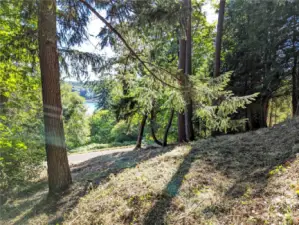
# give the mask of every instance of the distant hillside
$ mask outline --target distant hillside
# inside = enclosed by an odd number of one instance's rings
[[[196,142],[191,145],[173,147],[169,152],[139,164],[136,167],[111,176],[109,181],[101,183],[99,187],[83,198],[66,220],[75,224],[191,224],[299,224],[299,161],[295,158],[299,148],[297,143],[299,139],[299,120],[292,120],[268,129],[262,129],[257,131],[235,135],[227,135]],[[154,150],[144,150],[149,152]]]

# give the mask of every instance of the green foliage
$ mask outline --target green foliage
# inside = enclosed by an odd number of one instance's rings
[[[247,105],[251,103],[259,94],[253,94],[248,96],[238,97],[233,95],[232,91],[225,89],[230,80],[231,72],[221,75],[220,77],[208,79],[200,79],[201,75],[199,74],[191,79],[194,89],[194,101],[197,107],[196,114],[197,116],[206,122],[205,125],[208,129],[213,130],[217,130],[225,132],[229,129],[233,130],[237,130],[244,126],[246,119],[232,120],[230,116],[234,113],[236,113],[238,109],[243,108]]]
[[[269,171],[268,175],[271,176],[282,173],[286,171],[286,168],[282,165],[278,165],[280,166],[277,166],[273,169],[270,171]]]
[[[32,15],[22,15],[20,10],[26,10],[30,11],[33,2],[14,1],[0,1],[0,69],[0,178],[0,190],[6,190],[10,187],[28,179],[34,178],[38,170],[45,155],[43,144],[43,131],[42,118],[41,95],[40,81],[35,63],[37,60],[35,53],[37,48],[37,44],[32,35],[32,31],[37,28],[37,22]],[[28,35],[24,35],[25,31]]]
[[[109,143],[113,141],[113,139],[111,136],[111,131],[116,123],[114,115],[108,110],[97,110],[91,118],[90,122],[91,130],[91,142],[98,143],[105,143],[103,144]]]
[[[272,98],[269,103],[268,118],[268,126],[272,126],[276,124],[278,124],[286,120],[287,119],[292,117],[291,96],[282,96],[280,97]]]
[[[7,188],[7,187],[20,181],[34,177],[34,173],[43,159],[45,154],[43,146],[43,135],[42,117],[40,81],[34,74],[24,80],[22,69],[22,67],[16,67],[6,64],[5,69],[1,69],[2,64],[0,62],[0,80],[3,80],[0,84],[0,97],[2,101],[0,108],[0,157],[0,174],[1,176],[0,189]]]
[[[250,1],[236,0],[234,1],[229,1],[226,8],[226,16],[223,43],[224,51],[224,60],[223,67],[227,70],[233,70],[234,72],[231,85],[234,92],[239,95],[250,94],[259,92],[261,98],[273,97],[283,84],[283,81],[288,80],[292,72],[294,61],[294,56],[298,49],[296,46],[298,42],[298,4],[298,0],[290,1]]]
[[[290,82],[281,82],[290,74],[296,48],[298,25],[296,6],[297,0],[287,3],[260,1],[254,2],[241,0],[228,1],[223,41],[223,71],[235,71],[232,73],[226,73],[216,79],[211,79],[214,50],[215,24],[209,24],[202,10],[205,0],[192,1],[192,34],[193,38],[192,73],[189,80],[177,67],[179,46],[178,41],[186,38],[182,20],[186,13],[180,2],[167,0],[163,1],[130,1],[117,1],[117,5],[107,2],[92,4],[96,9],[106,10],[108,20],[118,31],[136,53],[135,55],[124,46],[110,29],[104,26],[97,36],[102,47],[110,46],[116,54],[108,59],[96,53],[85,53],[68,47],[79,45],[86,39],[88,22],[90,15],[86,7],[79,1],[58,1],[59,48],[61,67],[70,75],[88,80],[89,65],[95,74],[101,76],[93,85],[98,101],[98,111],[89,119],[85,114],[84,99],[72,91],[70,85],[62,84],[63,119],[67,146],[70,150],[91,142],[101,144],[130,142],[136,139],[139,125],[142,115],[149,115],[152,110],[156,111],[154,130],[158,138],[162,139],[171,111],[182,112],[187,104],[189,93],[192,99],[195,115],[193,119],[200,135],[202,127],[209,131],[218,130],[225,132],[238,129],[243,126],[246,119],[232,120],[232,116],[258,98],[273,98],[281,86],[289,87]],[[0,2],[0,81],[0,148],[0,172],[6,183],[0,185],[7,186],[12,180],[25,179],[27,168],[40,164],[44,158],[41,93],[39,70],[35,66],[38,61],[37,48],[37,9],[35,1],[20,1],[13,0]],[[286,102],[279,105],[279,112],[275,116],[275,122],[285,119],[288,112]],[[170,141],[176,141],[177,129],[176,116],[169,131]],[[148,120],[145,131],[147,140],[151,140]],[[286,95],[288,88],[281,90],[281,95]],[[270,109],[277,102],[273,99],[270,103]],[[264,12],[269,16],[265,17],[261,16]]]
[[[72,87],[67,84],[62,84],[61,89],[62,100],[63,108],[63,114],[65,134],[67,147],[70,149],[84,145],[89,141],[89,135],[90,131],[88,118],[86,115],[86,109],[84,105],[84,98],[80,96],[77,92],[72,92]]]
[[[112,128],[111,133],[111,137],[114,141],[115,142],[123,142],[134,141],[137,139],[138,133],[138,126],[135,125],[137,124],[129,124],[125,122],[127,121],[121,120]]]

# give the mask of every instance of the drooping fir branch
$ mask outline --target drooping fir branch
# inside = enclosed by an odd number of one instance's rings
[[[66,48],[60,48],[59,51],[60,58],[61,68],[68,76],[74,76],[78,78],[76,79],[86,78],[84,79],[88,80],[88,65],[91,65],[92,70],[97,72],[101,71],[98,68],[102,69],[107,67],[108,66],[104,63],[105,61],[103,56],[97,54],[86,52],[82,52],[77,50],[73,50]],[[114,61],[116,60],[112,59],[108,62],[111,63],[111,60]]]
[[[156,76],[152,70],[147,66],[145,61],[143,61],[133,49],[119,32],[103,17],[96,11],[94,7],[93,7],[88,3],[84,0],[78,0],[83,4],[107,26],[110,30],[118,36],[123,43],[128,49],[131,53],[144,67],[152,76],[163,84],[172,88],[178,89],[178,88],[164,81],[160,78]]]
[[[194,104],[197,106],[195,111],[197,116],[205,121],[206,127],[212,130],[217,130],[223,132],[227,132],[228,129],[234,130],[238,130],[243,126],[247,119],[242,119],[236,120],[231,117],[234,113],[237,113],[239,109],[243,109],[249,104],[255,101],[259,94],[257,93],[240,97],[241,96],[235,96],[232,91],[226,89],[227,86],[230,80],[231,72],[226,72],[228,73],[223,74],[218,77],[209,79],[205,82],[202,80],[198,80],[196,76],[191,79],[194,88],[193,91]]]

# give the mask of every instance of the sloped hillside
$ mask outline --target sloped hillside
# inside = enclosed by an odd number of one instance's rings
[[[261,224],[299,224],[299,161],[295,158],[298,151],[296,143],[299,139],[298,132],[299,125],[298,121],[289,121],[283,124],[278,125],[270,129],[264,129],[252,132],[235,135],[226,135],[201,141],[188,145],[175,147],[172,151],[142,163],[115,176],[110,176],[110,180],[93,191],[81,200],[77,207],[69,214],[65,223],[78,224],[211,224]]]
[[[189,145],[173,146],[163,149],[147,149],[130,153],[131,154],[113,161],[108,156],[104,159],[95,159],[91,162],[86,162],[73,169],[73,174],[77,179],[77,187],[80,179],[88,174],[95,182],[89,188],[89,192],[63,214],[63,218],[57,221],[66,224],[103,224],[107,225],[128,224],[240,224],[299,224],[299,157],[296,159],[296,154],[299,150],[299,144],[295,144],[299,137],[299,120],[292,120],[271,128],[235,135],[226,135],[195,142]],[[31,224],[40,224],[47,223],[56,214],[40,212],[30,216],[25,222]],[[105,173],[105,179],[96,180],[98,172]],[[113,164],[117,164],[117,170],[112,170]]]

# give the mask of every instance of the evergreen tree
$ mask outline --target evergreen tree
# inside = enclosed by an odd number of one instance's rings
[[[225,61],[222,67],[222,71],[234,71],[232,77],[231,88],[237,96],[242,96],[258,92],[260,93],[259,97],[245,110],[241,110],[237,117],[242,118],[248,118],[247,129],[256,129],[267,126],[267,120],[269,101],[274,96],[284,80],[289,76],[291,70],[290,61],[293,61],[293,55],[288,53],[290,49],[288,46],[292,38],[287,30],[290,16],[290,11],[285,7],[291,2],[267,1],[254,1],[256,2],[237,0],[227,3],[227,12],[225,21],[224,46],[224,53]]]
[[[72,181],[70,170],[68,163],[62,117],[62,109],[60,89],[60,81],[58,55],[57,49],[56,18],[56,0],[41,0],[39,7],[39,33],[38,31],[39,43],[40,67],[42,79],[42,91],[44,116],[45,136],[48,170],[49,193],[52,194],[63,191],[68,188]]]

